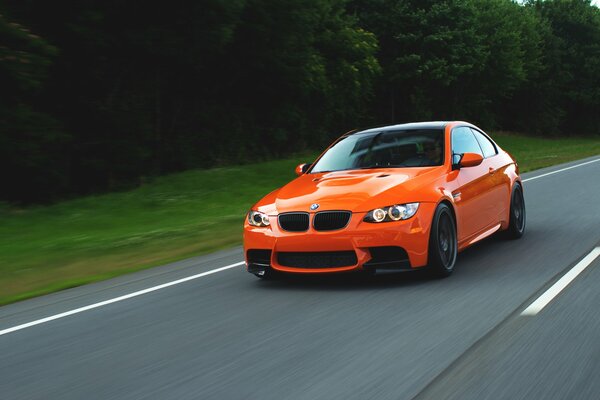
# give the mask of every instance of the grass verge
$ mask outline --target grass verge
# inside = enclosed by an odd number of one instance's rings
[[[294,177],[293,169],[298,163],[313,160],[316,154],[305,154],[287,159],[242,166],[191,171],[161,177],[132,191],[87,197],[47,206],[22,209],[0,207],[0,305],[91,282],[109,278],[137,270],[240,244],[243,219],[248,208],[266,193],[282,185]],[[600,154],[600,138],[545,139],[506,133],[499,133],[493,136],[501,146],[516,157],[523,172],[589,156]]]

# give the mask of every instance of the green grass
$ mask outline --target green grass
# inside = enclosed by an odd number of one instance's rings
[[[316,154],[307,154],[286,159],[243,166],[190,171],[158,178],[132,191],[81,198],[49,206],[20,209],[0,207],[0,304],[7,303],[111,277],[241,243],[241,230],[246,211],[255,202],[268,192],[282,185],[294,177],[294,168],[298,163],[312,160]],[[518,159],[522,172],[584,157],[600,154],[600,138],[547,140],[499,132],[494,138]]]
[[[591,156],[600,155],[600,136],[589,138],[573,138],[545,139],[538,137],[519,135],[514,133],[502,132],[492,133],[493,139],[504,149],[514,156],[517,160],[521,173]]]

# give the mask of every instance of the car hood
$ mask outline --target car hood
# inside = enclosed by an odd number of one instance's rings
[[[255,205],[261,211],[273,214],[295,211],[309,212],[312,204],[320,204],[316,211],[333,210],[349,210],[353,212],[365,212],[378,207],[406,202],[420,201],[415,190],[431,180],[433,171],[440,167],[423,167],[419,168],[402,168],[342,171],[308,174],[302,175],[281,188],[273,192]]]

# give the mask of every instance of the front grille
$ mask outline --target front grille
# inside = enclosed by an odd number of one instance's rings
[[[315,230],[320,231],[328,231],[341,229],[345,227],[348,223],[351,216],[351,212],[347,211],[324,211],[316,214],[313,221],[313,226]]]
[[[271,255],[271,250],[263,249],[251,249],[247,251],[247,259],[249,264],[270,265]]]
[[[277,252],[278,262],[281,266],[300,268],[332,268],[356,265],[358,261],[354,251],[334,251],[332,252]]]
[[[309,226],[309,217],[308,213],[286,213],[278,215],[279,226],[284,230],[294,232],[300,232],[307,231]]]

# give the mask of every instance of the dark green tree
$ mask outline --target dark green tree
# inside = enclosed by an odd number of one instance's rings
[[[148,176],[192,168],[263,160],[306,148],[320,148],[341,132],[360,126],[430,119],[465,119],[485,126],[549,134],[598,134],[600,127],[600,9],[585,0],[533,0],[523,3],[507,0],[181,0],[162,4],[107,0],[1,0],[0,5],[0,160],[5,179],[0,201],[46,201],[69,196],[132,187]]]
[[[547,133],[570,135],[574,134],[591,135],[600,133],[600,119],[597,114],[600,109],[600,9],[587,0],[562,0],[540,1],[528,1],[528,8],[533,8],[547,24],[547,28],[544,32],[544,42],[543,69],[538,83],[534,83],[527,89],[542,102],[545,109],[553,113],[538,119]],[[535,123],[531,123],[531,128],[535,129]],[[550,121],[552,125],[546,127]]]
[[[384,110],[383,118],[394,122],[424,119],[464,119],[496,127],[506,121],[505,114],[515,94],[530,77],[535,77],[541,66],[541,37],[538,31],[539,19],[534,13],[517,4],[507,0],[449,0],[433,1],[399,0],[372,0],[351,2],[350,9],[357,14],[365,28],[374,32],[380,40],[379,58],[384,71],[378,95],[378,110]]]
[[[68,179],[59,170],[68,168],[68,162],[64,157],[68,152],[68,136],[62,133],[60,124],[52,117],[38,110],[39,95],[57,50],[45,40],[22,25],[7,19],[4,15],[0,15],[0,168],[0,179],[2,183],[2,199],[12,201],[35,197],[37,191],[54,195],[68,189]]]

